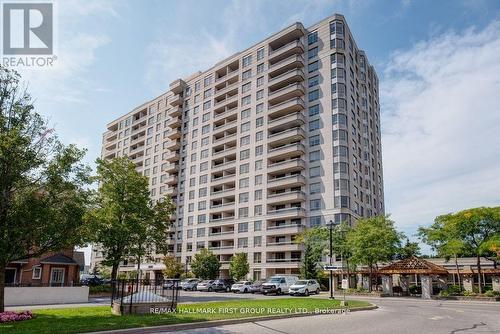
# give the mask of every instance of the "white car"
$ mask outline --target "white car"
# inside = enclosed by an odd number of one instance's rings
[[[250,289],[253,283],[252,281],[239,281],[237,282],[231,286],[231,291],[235,293],[239,293],[238,292],[242,293],[246,293],[250,292]]]
[[[270,293],[274,293],[277,295],[284,293],[289,293],[289,287],[294,284],[298,281],[298,277],[294,275],[277,275],[269,278],[268,281],[262,284],[262,295],[266,295]]]
[[[303,295],[307,296],[312,293],[319,294],[320,292],[320,286],[318,282],[312,279],[308,280],[299,280],[289,287],[289,294],[293,296],[294,295]]]

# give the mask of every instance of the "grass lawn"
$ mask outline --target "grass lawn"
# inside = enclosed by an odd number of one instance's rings
[[[237,300],[203,303],[182,304],[178,306],[179,313],[155,315],[139,315],[117,316],[112,315],[108,306],[33,310],[37,318],[30,320],[0,325],[0,333],[38,334],[49,333],[81,333],[94,331],[174,324],[215,320],[240,318],[300,312],[341,308],[339,300],[334,300],[310,298],[284,298],[274,299]],[[349,308],[367,306],[371,304],[363,301],[353,300],[349,302]]]

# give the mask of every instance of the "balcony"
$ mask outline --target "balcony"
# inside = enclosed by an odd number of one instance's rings
[[[166,155],[165,160],[169,162],[175,162],[179,160],[180,158],[180,156],[178,152],[176,151],[172,151]]]
[[[211,213],[226,212],[234,212],[236,201],[235,203],[234,198],[232,202],[221,203],[221,204],[210,205],[210,211]]]
[[[271,106],[268,107],[268,117],[273,118],[275,118],[283,116],[287,114],[297,112],[305,109],[305,105],[304,101],[300,98],[295,98],[288,101],[285,101],[281,103]]]
[[[275,105],[284,102],[293,98],[300,97],[304,95],[305,89],[304,85],[301,83],[295,83],[284,87],[272,92],[269,92],[269,101],[268,99],[270,105]]]
[[[306,200],[306,196],[304,192],[302,191],[289,191],[285,192],[272,194],[267,195],[267,203],[273,205],[290,203],[303,202]]]
[[[302,69],[293,69],[293,70],[286,72],[275,77],[269,80],[268,85],[269,90],[274,91],[295,82],[301,82],[305,80],[305,75]]]
[[[269,43],[270,54],[278,51],[282,47],[292,42],[300,39],[306,33],[304,28],[301,23],[296,23],[275,34],[273,39]]]
[[[166,144],[166,149],[173,151],[173,150],[177,150],[179,149],[181,145],[179,140],[169,140]]]
[[[173,118],[169,120],[166,125],[171,128],[174,129],[179,128],[181,125],[181,120],[178,118]]]
[[[217,199],[219,199],[223,197],[235,196],[235,187],[231,188],[218,191],[211,192],[210,198],[214,200]]]
[[[302,245],[295,243],[291,241],[288,241],[284,242],[276,242],[266,243],[265,250],[271,252],[275,252],[294,251],[299,251],[303,249]]]
[[[214,146],[216,144],[226,144],[229,142],[236,142],[237,134],[235,133],[233,134],[228,134],[222,137],[216,139],[214,138],[213,142]]]
[[[306,150],[303,144],[299,143],[292,143],[294,144],[290,144],[270,149],[268,149],[268,158],[279,159],[284,159],[293,157],[298,155],[302,155],[305,154]]]
[[[231,96],[227,96],[225,99],[217,101],[215,101],[214,106],[215,107],[219,108],[224,107],[230,104],[235,102],[237,103],[239,97],[238,96],[237,91],[236,94]]]
[[[214,135],[217,133],[219,133],[221,131],[229,130],[230,129],[237,128],[237,120],[233,120],[233,121],[223,123],[223,124],[218,125],[213,127]]]
[[[178,117],[182,115],[182,108],[180,106],[176,106],[171,108],[170,108],[167,113],[170,117],[174,118]]]
[[[269,76],[269,80],[278,76],[293,69],[297,69],[305,67],[305,62],[304,58],[300,55],[293,55],[274,64],[269,67],[268,72]]]
[[[165,183],[169,185],[176,185],[178,183],[178,179],[176,175],[170,175],[170,176],[166,178]]]
[[[183,80],[181,79],[177,79],[170,83],[169,88],[174,94],[179,94],[183,92],[185,84]]]
[[[301,232],[302,232],[305,227],[304,225],[298,224],[286,224],[282,225],[268,226],[267,229],[266,235],[282,235],[297,234]]]
[[[213,172],[217,172],[229,170],[233,170],[235,171],[236,164],[236,160],[231,160],[233,161],[228,161],[220,164],[214,165],[212,167],[211,171]]]
[[[269,52],[269,62],[272,64],[280,61],[292,55],[297,54],[303,54],[304,52],[304,47],[301,41],[299,40],[295,40],[278,48]]]
[[[167,138],[171,139],[171,140],[180,138],[181,137],[181,133],[178,128],[173,128],[175,129],[171,129],[167,134]]]
[[[170,163],[166,165],[163,171],[166,172],[170,174],[178,172],[179,168],[179,164],[171,163]]]
[[[292,142],[296,142],[306,138],[306,132],[301,128],[296,127],[279,132],[268,135],[268,144],[273,146],[269,151],[274,150],[276,146],[281,145],[287,144]]]
[[[226,118],[234,115],[235,116],[237,117],[238,113],[238,109],[237,107],[233,107],[231,108],[226,108],[216,109],[220,112],[216,113],[214,110],[214,120],[216,120]]]
[[[174,197],[177,196],[177,188],[173,187],[169,187],[169,189],[168,187],[164,194],[170,196],[170,197]]]
[[[306,123],[306,119],[304,115],[300,112],[290,114],[286,115],[273,119],[268,120],[268,130],[275,132],[279,129],[284,128],[291,128],[302,125]]]
[[[230,183],[230,182],[234,183],[235,181],[236,174],[229,174],[231,175],[227,175],[220,177],[212,178],[211,183],[212,186],[225,184],[226,183]]]
[[[274,163],[268,163],[267,168],[267,173],[271,175],[275,174],[276,173],[278,174],[294,172],[296,171],[305,170],[306,166],[306,162],[303,159],[297,158],[293,159],[278,162]]]
[[[212,153],[212,158],[217,157],[225,156],[227,155],[236,154],[236,146],[232,146],[234,147],[228,147],[222,150],[216,151],[214,150]]]
[[[287,175],[282,177],[274,178],[268,178],[268,189],[272,190],[274,189],[278,189],[298,187],[304,186],[306,184],[306,180],[304,176],[300,174],[296,174],[298,175]]]
[[[239,82],[236,79],[236,81],[229,84],[221,88],[216,90],[214,94],[214,98],[216,98],[216,99],[222,96],[227,93],[232,96],[238,93]]]
[[[170,105],[175,107],[176,106],[181,106],[183,103],[183,97],[180,95],[174,95],[170,100]]]

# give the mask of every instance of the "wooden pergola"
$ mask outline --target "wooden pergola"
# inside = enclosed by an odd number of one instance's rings
[[[431,275],[448,275],[448,271],[443,267],[422,259],[415,257],[410,257],[393,263],[380,269],[379,268],[379,272],[386,275],[393,274],[410,275],[408,274]]]

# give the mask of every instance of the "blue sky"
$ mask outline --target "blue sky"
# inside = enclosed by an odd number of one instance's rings
[[[474,206],[500,204],[500,108],[497,97],[500,91],[500,2],[492,0],[420,1],[323,0],[215,1],[143,1],[65,0],[57,2],[57,62],[55,68],[39,70],[21,70],[36,100],[37,109],[47,116],[65,143],[76,143],[89,149],[87,160],[90,164],[100,153],[101,136],[108,122],[167,90],[170,81],[210,67],[214,63],[260,40],[295,21],[303,22],[306,27],[335,12],[345,15],[359,47],[366,51],[380,78],[386,208],[402,231],[412,236],[417,226],[431,223],[435,215]]]

